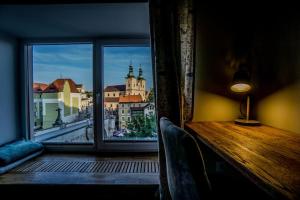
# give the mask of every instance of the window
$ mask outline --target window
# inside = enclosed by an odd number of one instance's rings
[[[122,86],[123,92],[124,95],[119,97],[119,102],[124,109],[124,103],[128,109],[126,113],[126,119],[122,116],[118,116],[118,113],[122,115],[125,113],[123,108],[120,112],[113,113],[110,113],[104,110],[105,115],[103,120],[110,119],[108,120],[115,119],[115,121],[109,123],[105,121],[104,124],[111,127],[105,127],[105,130],[108,130],[104,136],[104,140],[110,140],[117,141],[115,140],[153,141],[157,140],[156,118],[154,113],[148,115],[145,105],[152,102],[152,99],[148,99],[146,95],[153,87],[153,82],[151,58],[151,54],[150,47],[146,45],[121,45],[115,44],[113,45],[103,45],[102,51],[103,51],[104,88],[117,85]],[[137,87],[142,85],[146,85],[146,87]],[[134,91],[129,87],[133,85]],[[123,132],[125,128],[127,132]]]
[[[92,43],[76,43],[71,42],[61,43],[29,43],[25,45],[25,53],[32,62],[24,63],[29,68],[26,80],[30,83],[26,105],[30,105],[28,109],[30,117],[28,130],[30,139],[43,142],[47,146],[67,144],[63,148],[80,144],[89,144],[83,146],[101,150],[120,149],[128,151],[136,151],[145,149],[153,151],[157,151],[157,136],[155,114],[149,115],[145,106],[152,100],[147,98],[149,92],[153,87],[152,67],[149,43],[123,45],[123,41],[119,44],[109,45],[102,41],[96,41]],[[136,86],[134,90],[129,86],[140,84],[146,84],[145,90]],[[111,86],[117,88],[118,92],[111,92]],[[132,61],[132,69],[128,66]],[[143,67],[140,71],[139,64]],[[93,99],[94,93],[97,98]],[[138,108],[139,103],[143,106]]]
[[[32,121],[34,125],[31,138],[35,140],[40,140],[45,143],[93,143],[94,139],[93,122],[93,101],[92,97],[93,89],[93,53],[93,44],[33,44],[31,49],[32,61],[32,79],[31,98],[34,105],[34,113]]]

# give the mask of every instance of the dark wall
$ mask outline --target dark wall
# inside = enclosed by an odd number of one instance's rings
[[[0,83],[1,87],[0,108],[0,145],[10,142],[16,139],[19,135],[21,131],[19,125],[19,121],[20,113],[18,108],[17,87],[17,59],[18,61],[17,54],[17,41],[14,39],[0,34]]]
[[[232,120],[239,116],[239,103],[244,97],[231,92],[229,86],[235,71],[237,70],[239,63],[246,63],[251,76],[254,87],[250,94],[252,98],[252,102],[251,117],[259,119],[265,124],[296,132],[300,132],[300,128],[296,119],[300,117],[300,95],[300,90],[299,86],[300,78],[300,17],[296,9],[291,6],[274,9],[263,7],[259,8],[241,9],[226,7],[207,6],[198,4],[196,8],[196,62],[194,114],[194,121],[205,120]]]
[[[229,91],[229,84],[236,69],[235,48],[234,44],[236,23],[225,11],[220,8],[217,8],[198,5],[196,9],[196,48],[195,71],[194,111],[194,116],[193,120],[198,121],[212,121],[216,120],[221,121],[226,121],[233,120],[239,115],[239,104],[238,99]]]
[[[300,125],[299,121],[300,115],[300,19],[299,11],[298,13],[291,9],[285,15],[279,14],[267,17],[257,26],[257,30],[255,34],[254,47],[254,52],[253,61],[255,66],[253,72],[256,75],[254,80],[257,84],[257,88],[255,91],[255,110],[256,116],[262,123],[283,129],[289,130],[295,132],[300,133]]]

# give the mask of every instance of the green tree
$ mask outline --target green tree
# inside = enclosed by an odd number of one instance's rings
[[[153,132],[156,132],[156,126],[155,115],[150,115],[152,116],[141,116],[132,118],[131,122],[129,122],[127,128],[129,129],[129,133],[125,136],[132,137],[153,137]]]
[[[152,87],[149,92],[148,98],[147,101],[150,102],[154,102],[155,99],[154,94],[154,90]]]
[[[134,124],[132,122],[128,122],[127,126],[127,130],[128,129],[133,131],[134,129]]]

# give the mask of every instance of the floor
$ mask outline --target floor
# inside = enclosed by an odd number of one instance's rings
[[[111,157],[90,155],[86,154],[47,154],[27,162],[6,174],[0,176],[0,194],[9,194],[10,196],[16,194],[32,195],[36,197],[47,194],[47,197],[61,195],[69,197],[84,197],[94,195],[101,197],[101,199],[157,199],[159,176],[159,168],[157,156],[131,156],[121,157],[115,156]]]

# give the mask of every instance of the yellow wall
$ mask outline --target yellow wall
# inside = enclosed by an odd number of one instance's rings
[[[119,91],[116,91],[112,92],[104,92],[105,97],[119,97],[121,92]]]
[[[231,121],[235,119],[239,116],[239,103],[235,101],[225,97],[211,93],[199,90],[195,90],[194,108],[194,112],[193,121]]]
[[[43,99],[58,99],[59,95],[58,97],[58,93],[43,93],[42,96]]]
[[[79,108],[79,101],[78,97],[73,97],[72,100],[72,114],[78,114]]]
[[[284,88],[266,97],[259,102],[257,110],[258,118],[262,123],[267,124],[271,126],[287,130],[298,133],[300,133],[300,80],[294,84]]]
[[[208,120],[217,121],[222,121],[233,120],[239,116],[239,99],[237,95],[231,94],[228,88],[234,73],[238,68],[238,63],[246,61],[248,65],[254,87],[250,110],[250,116],[254,119],[260,120],[263,124],[290,131],[300,133],[300,64],[299,60],[300,50],[300,37],[299,20],[294,15],[268,18],[249,18],[249,23],[242,24],[238,18],[228,15],[229,12],[221,9],[211,8],[211,10],[198,4],[196,11],[196,22],[195,72],[194,109],[193,121],[204,121]],[[214,15],[216,11],[221,15]]]
[[[229,85],[232,79],[233,74],[237,68],[231,64],[232,45],[233,39],[231,33],[227,28],[230,27],[230,23],[226,24],[222,18],[217,18],[211,13],[200,7],[197,13],[197,20],[198,22],[196,26],[197,31],[196,36],[195,78],[194,97],[194,102],[193,121],[232,121],[239,117],[239,102],[229,90]]]
[[[46,103],[45,106],[46,111],[46,115],[44,115],[43,124],[43,129],[45,129],[53,127],[53,123],[54,123],[57,117],[58,113],[56,110],[58,107],[58,103]]]
[[[68,82],[69,81],[65,81],[63,92],[64,94],[64,116],[69,116],[71,113],[71,108],[70,93],[70,86]]]

